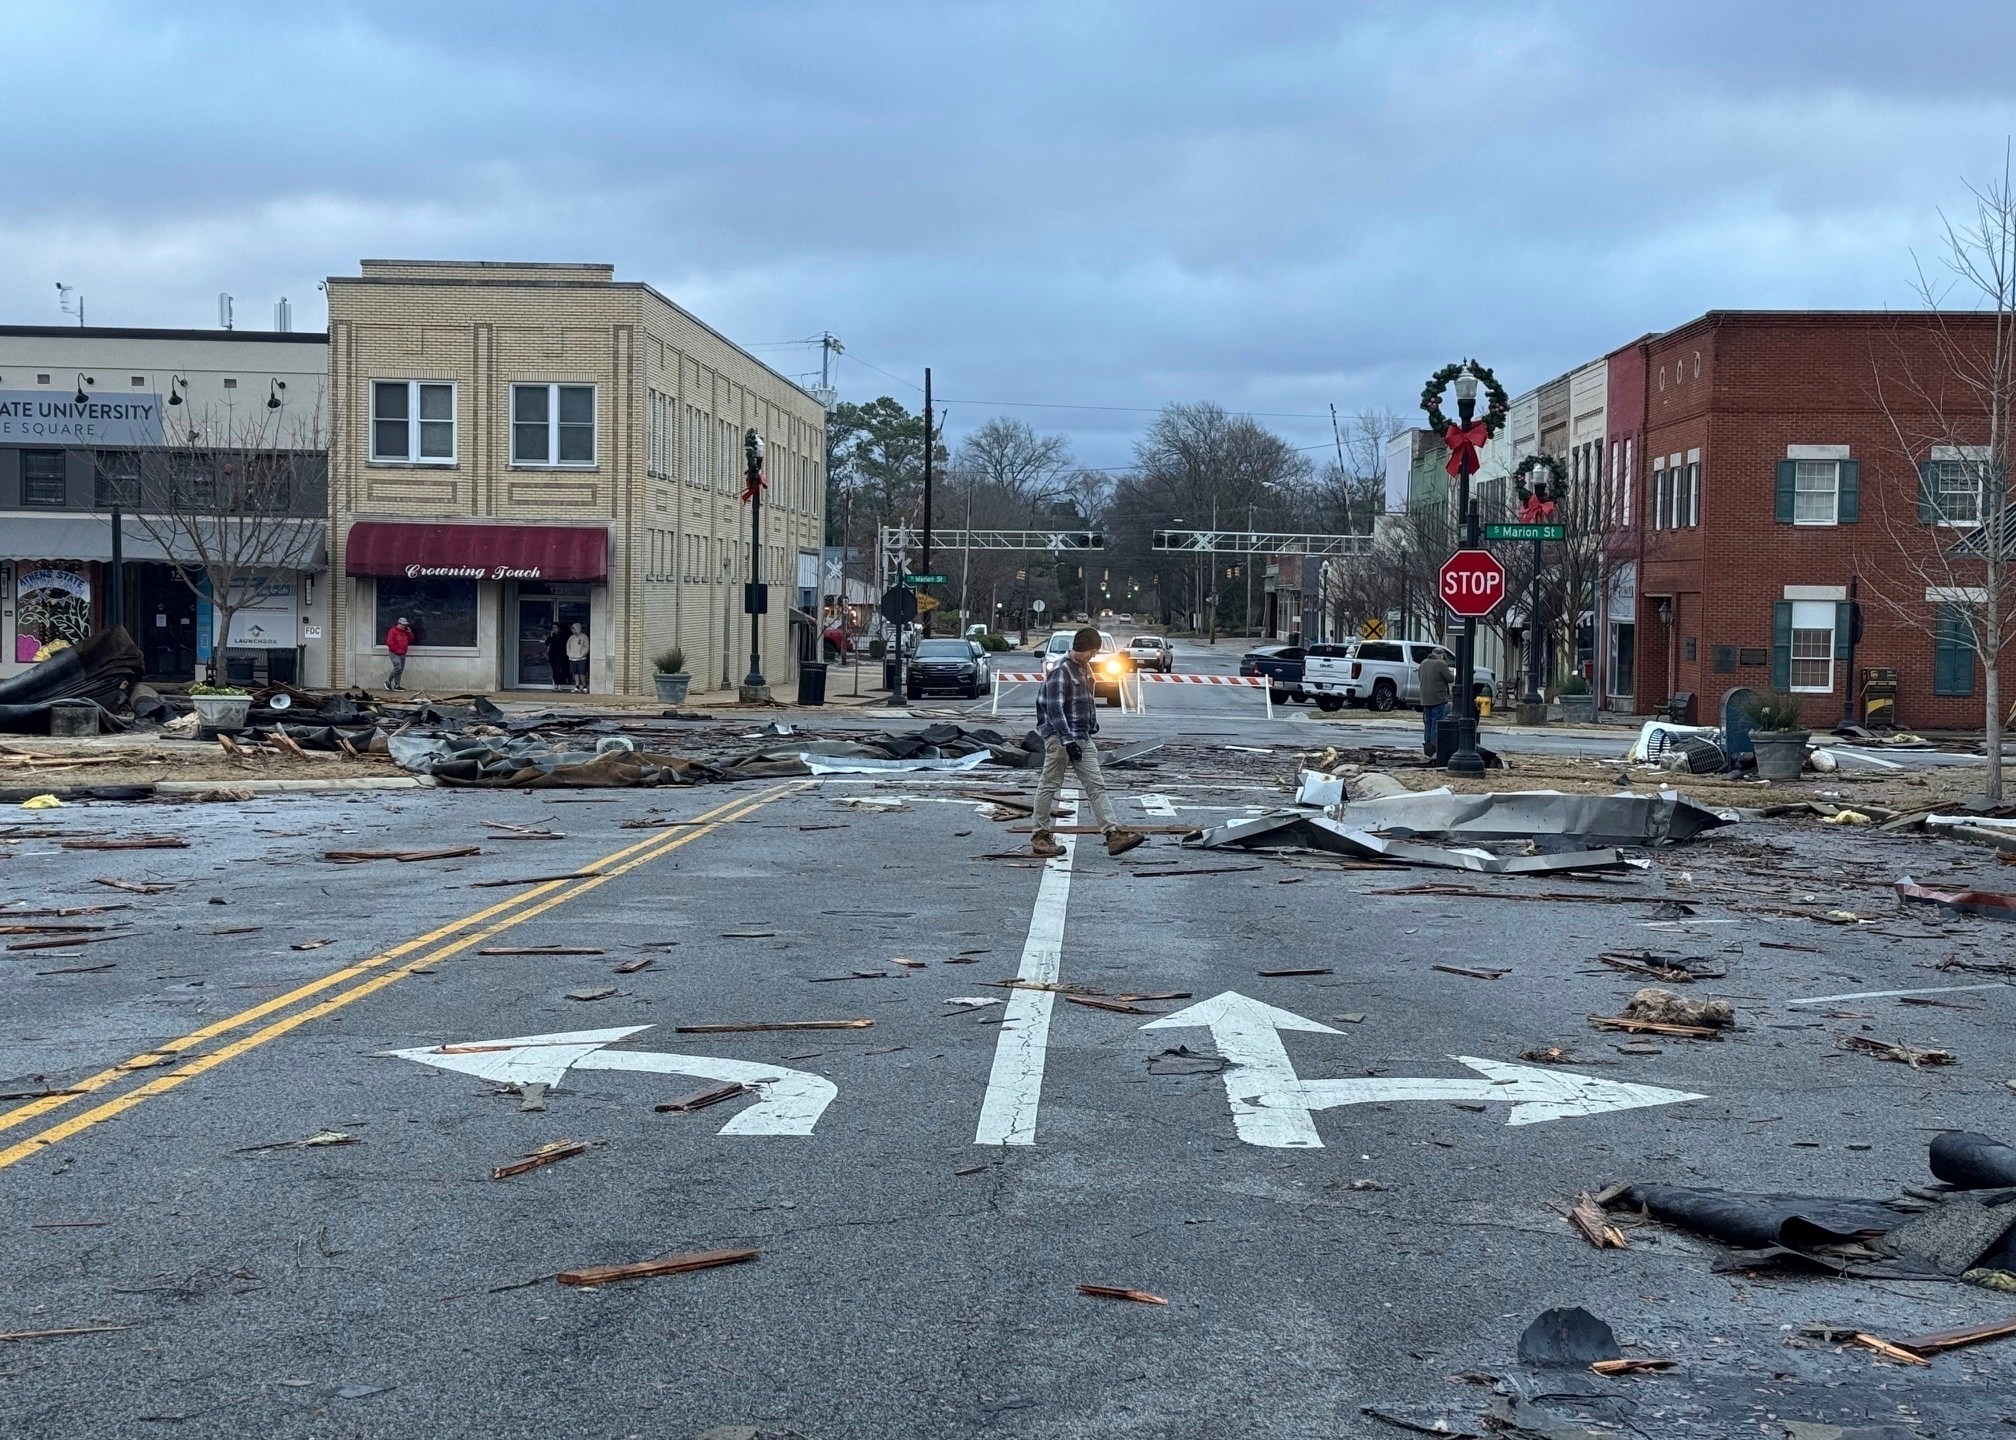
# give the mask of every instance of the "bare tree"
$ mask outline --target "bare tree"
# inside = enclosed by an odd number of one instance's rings
[[[945,491],[936,508],[938,521],[945,527],[1022,529],[1039,528],[1051,520],[1053,507],[1061,500],[1073,500],[1073,458],[1067,437],[1060,434],[1040,435],[1023,420],[995,416],[968,434],[952,455]],[[958,602],[969,623],[976,615],[993,625],[995,606],[1004,592],[1019,609],[1021,583],[1014,578],[1044,558],[1035,553],[967,550],[958,557]],[[1040,585],[1034,593],[1047,594]]]
[[[1990,184],[1970,187],[1972,214],[1958,219],[1943,214],[1941,253],[1935,266],[1917,265],[1916,287],[1930,314],[1893,328],[1891,354],[1875,363],[1875,391],[1900,457],[1919,475],[1915,505],[1901,503],[1904,487],[1876,487],[1878,525],[1887,553],[1871,567],[1870,597],[1889,615],[1946,645],[1963,640],[1981,671],[1987,798],[1998,803],[2004,794],[2002,660],[2016,623],[2016,504],[2011,504],[2007,479],[2012,447],[2016,447],[2016,189],[2007,155],[2002,175]]]
[[[115,499],[128,507],[124,522],[166,556],[177,578],[212,609],[215,624],[213,657],[219,657],[229,642],[235,616],[278,595],[295,582],[294,573],[316,564],[325,541],[321,522],[327,511],[327,459],[320,413],[291,418],[283,405],[272,405],[243,418],[232,411],[189,416],[163,446],[129,452],[110,479]],[[219,658],[211,659],[210,675],[219,673]]]

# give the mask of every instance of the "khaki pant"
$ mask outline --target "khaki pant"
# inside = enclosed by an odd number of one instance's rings
[[[1044,759],[1035,801],[1034,828],[1037,833],[1048,833],[1054,824],[1052,814],[1067,766],[1075,775],[1085,799],[1102,832],[1109,832],[1120,828],[1109,801],[1096,745],[1090,738],[1080,741],[1081,758],[1075,762],[1070,760],[1063,741],[1053,737],[1045,737]]]

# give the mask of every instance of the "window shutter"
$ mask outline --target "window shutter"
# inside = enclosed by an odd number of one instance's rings
[[[1780,601],[1773,604],[1771,667],[1771,683],[1774,690],[1785,693],[1790,687],[1791,641],[1793,606],[1791,601]]]
[[[1858,522],[1859,518],[1859,461],[1850,459],[1839,462],[1837,522],[1842,524]]]
[[[1779,523],[1792,523],[1795,517],[1794,500],[1796,481],[1797,461],[1786,459],[1777,462],[1775,507],[1775,520]]]
[[[1847,601],[1838,601],[1835,606],[1834,645],[1835,660],[1844,662],[1849,658],[1853,621],[1853,604]]]
[[[1922,523],[1935,523],[1939,517],[1935,497],[1934,463],[1926,460],[1918,465],[1919,479],[1918,520]]]

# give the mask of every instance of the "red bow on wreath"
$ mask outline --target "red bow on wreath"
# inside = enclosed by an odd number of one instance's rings
[[[1479,449],[1489,440],[1485,423],[1472,422],[1467,428],[1454,423],[1448,425],[1444,438],[1451,454],[1446,466],[1447,473],[1453,477],[1476,472],[1479,466]]]
[[[1555,512],[1556,507],[1554,501],[1545,497],[1542,492],[1534,492],[1525,498],[1518,516],[1520,523],[1538,523],[1551,518]]]

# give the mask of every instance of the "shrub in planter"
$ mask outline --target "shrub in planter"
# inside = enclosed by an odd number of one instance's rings
[[[654,657],[654,684],[657,696],[662,703],[677,704],[685,701],[692,677],[685,670],[683,648],[674,645]]]
[[[1591,694],[1588,680],[1579,673],[1571,675],[1564,680],[1557,691],[1560,696],[1581,696]]]
[[[241,688],[198,683],[188,688],[192,704],[202,724],[214,729],[234,729],[244,727],[252,700],[249,693]]]
[[[1797,779],[1803,769],[1810,732],[1803,724],[1803,702],[1799,696],[1767,691],[1758,693],[1740,705],[1741,712],[1752,724],[1751,742],[1756,756],[1756,772],[1760,778],[1778,780]]]

